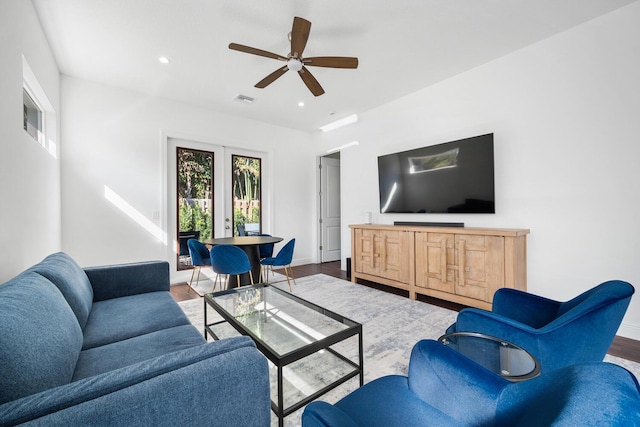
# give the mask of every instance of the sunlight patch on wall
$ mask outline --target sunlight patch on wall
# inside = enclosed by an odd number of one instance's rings
[[[106,185],[104,187],[104,197],[134,221],[162,243],[165,245],[167,244],[167,233],[151,221]]]

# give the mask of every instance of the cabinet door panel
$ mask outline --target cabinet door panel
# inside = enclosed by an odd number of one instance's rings
[[[416,286],[438,290],[450,293],[454,292],[455,269],[453,264],[454,256],[454,238],[452,234],[436,233],[416,233]]]
[[[355,229],[355,242],[356,246],[355,257],[356,257],[354,270],[359,273],[373,274],[375,270],[374,261],[374,234],[372,230]]]
[[[410,239],[411,233],[400,231],[380,231],[376,236],[375,242],[376,252],[375,260],[379,276],[405,283],[409,283],[409,277],[410,270],[409,266],[410,258]]]
[[[504,285],[504,241],[503,237],[468,235],[456,235],[456,283],[455,294],[490,302],[496,289]]]

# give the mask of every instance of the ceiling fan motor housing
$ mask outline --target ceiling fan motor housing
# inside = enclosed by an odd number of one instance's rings
[[[296,72],[301,70],[303,65],[301,61],[299,59],[293,58],[289,58],[287,61],[287,65],[288,69],[292,71],[296,71]]]

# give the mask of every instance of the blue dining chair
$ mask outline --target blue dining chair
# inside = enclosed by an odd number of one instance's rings
[[[214,285],[214,291],[221,273],[225,275],[227,280],[229,275],[236,275],[238,284],[240,285],[240,275],[248,272],[250,275],[251,284],[254,284],[251,265],[247,254],[241,249],[235,246],[229,245],[214,245],[210,252],[210,262],[213,270],[216,274]],[[222,280],[220,283],[222,289]]]
[[[295,286],[295,278],[291,266],[295,243],[295,238],[289,241],[288,243],[283,246],[275,257],[268,257],[262,260],[261,259],[260,277],[265,279],[266,283],[268,283],[268,268],[273,272],[273,267],[284,267],[285,275],[287,279],[290,292],[291,288],[290,278],[292,279]],[[266,276],[263,276],[263,267],[266,272]]]
[[[261,260],[267,258],[272,257],[273,255],[274,247],[274,243],[270,243],[268,244],[259,245],[259,257]],[[271,237],[271,235],[267,234],[258,234],[258,236],[266,236]]]
[[[189,283],[189,293],[192,288],[192,283],[196,269],[198,273],[196,285],[199,283],[200,271],[202,267],[207,267],[211,266],[210,253],[206,246],[197,239],[192,238],[187,240],[187,245],[193,268],[190,282]]]

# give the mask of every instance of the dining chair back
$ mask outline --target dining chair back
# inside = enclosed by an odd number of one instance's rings
[[[261,260],[273,256],[274,247],[274,243],[267,243],[269,244],[265,244],[259,245],[259,257]],[[271,237],[271,235],[269,234],[258,234],[258,236],[264,236]]]
[[[210,256],[209,250],[207,248],[204,244],[195,238],[187,239],[187,245],[193,268],[191,278],[189,284],[189,293],[192,288],[192,283],[196,269],[198,273],[196,285],[199,283],[200,271],[202,267],[207,267],[211,265]]]
[[[241,249],[235,246],[229,245],[217,245],[212,247],[210,254],[210,260],[212,268],[216,275],[214,290],[217,285],[218,280],[221,274],[225,275],[228,281],[229,275],[236,275],[238,284],[240,284],[240,274],[250,273],[251,285],[255,281],[251,272],[252,268],[247,254]],[[222,280],[221,285],[222,288]]]
[[[291,266],[295,244],[295,238],[289,241],[288,243],[283,246],[275,257],[268,257],[262,260],[261,261],[260,277],[264,279],[268,284],[268,268],[273,272],[273,267],[283,267],[289,288],[290,292],[291,288],[290,277],[295,286],[295,278]],[[263,270],[267,270],[265,275],[263,277]]]

